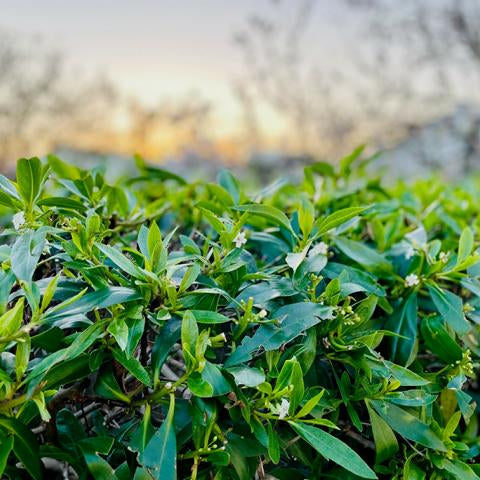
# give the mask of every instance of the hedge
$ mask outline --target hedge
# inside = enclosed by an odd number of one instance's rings
[[[108,184],[101,169],[83,170],[53,156],[18,160],[16,182],[0,176],[0,204],[11,214],[0,234],[0,475],[10,479],[74,478],[87,479],[234,479],[480,479],[476,375],[480,351],[480,264],[476,238],[479,230],[480,182],[471,177],[461,185],[450,185],[438,179],[388,186],[364,170],[371,160],[358,149],[335,166],[319,162],[307,166],[298,185],[281,179],[256,193],[226,170],[219,173],[216,183],[194,182],[138,161],[138,176]]]

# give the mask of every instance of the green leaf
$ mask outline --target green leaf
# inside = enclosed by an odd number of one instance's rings
[[[88,469],[95,480],[118,480],[114,470],[107,461],[102,458],[96,453],[95,449],[82,441],[83,442],[79,442],[79,446],[82,453]]]
[[[469,227],[465,227],[462,232],[459,242],[459,246],[456,265],[460,265],[464,260],[466,260],[471,253],[473,249],[474,245],[474,236],[472,231]]]
[[[399,449],[398,443],[392,430],[389,426],[369,405],[368,401],[366,402],[375,443],[376,457],[376,463],[382,463],[392,457]]]
[[[213,386],[198,372],[195,372],[190,375],[188,379],[187,384],[192,394],[201,398],[210,398],[213,396],[214,392]]]
[[[16,184],[3,175],[0,174],[0,191],[1,191],[7,195],[8,197],[12,197],[16,200],[20,200],[20,196],[19,196],[17,191]],[[20,201],[19,204],[21,205]]]
[[[345,255],[369,270],[380,273],[387,274],[391,274],[393,269],[391,264],[382,254],[360,242],[340,237],[338,237],[334,240],[336,245]]]
[[[34,377],[42,375],[55,365],[68,359],[73,359],[81,354],[94,344],[98,337],[103,334],[103,329],[105,325],[106,321],[100,321],[91,325],[76,336],[70,346],[64,349],[56,351],[55,353],[48,356],[36,364],[29,374],[27,378],[29,380]]]
[[[146,446],[155,432],[151,423],[151,405],[148,403],[146,403],[145,408],[145,412],[141,421],[137,429],[134,433],[130,442],[130,447],[141,454],[144,452]]]
[[[214,311],[202,310],[191,310],[191,312],[196,319],[197,323],[204,324],[217,324],[226,323],[231,321],[231,319],[222,314]]]
[[[223,169],[218,173],[218,183],[229,193],[233,200],[236,205],[238,205],[240,198],[240,189],[238,180],[227,170]]]
[[[87,437],[80,422],[70,409],[64,408],[56,414],[55,421],[56,428],[60,443],[65,448],[75,452],[79,441]]]
[[[354,162],[359,159],[361,155],[365,149],[365,145],[361,145],[356,148],[348,155],[342,158],[339,163],[340,165],[340,175],[349,175],[351,172],[351,167]]]
[[[375,473],[356,452],[343,442],[323,430],[301,423],[290,421],[289,423],[293,430],[312,446],[314,449],[327,459],[333,461],[347,470],[363,478],[376,479],[377,477]]]
[[[19,340],[17,343],[15,355],[15,364],[16,378],[18,382],[20,382],[27,369],[31,351],[31,343],[30,336],[26,335],[26,336]]]
[[[293,414],[303,398],[304,394],[303,372],[297,359],[294,357],[285,361],[276,382],[274,392],[278,392],[288,387],[293,388],[290,392],[290,409],[289,407],[290,414]]]
[[[227,369],[228,373],[233,375],[235,383],[240,386],[243,385],[249,387],[256,387],[261,384],[265,381],[265,375],[260,369],[243,366],[239,366],[237,367],[232,367]]]
[[[336,227],[344,223],[365,211],[367,207],[349,207],[337,211],[333,213],[322,219],[318,219],[315,223],[317,230],[315,234],[315,238],[324,234]]]
[[[155,388],[158,385],[160,372],[162,366],[165,362],[171,349],[180,338],[182,321],[176,319],[171,319],[163,325],[155,341],[152,351],[152,367],[154,383]]]
[[[35,157],[30,159],[22,158],[17,163],[16,175],[18,190],[27,207],[31,209],[39,195],[43,181],[43,168],[40,159]]]
[[[1,439],[0,446],[0,475],[3,475],[8,459],[13,448],[14,442],[14,436],[10,436],[5,439]]]
[[[444,320],[439,316],[431,316],[425,318],[422,320],[421,329],[423,339],[428,349],[436,355],[447,364],[451,364],[462,359],[463,350],[446,329]]]
[[[175,398],[172,393],[170,396],[170,404],[167,416],[161,426],[154,434],[145,448],[144,452],[139,456],[139,460],[142,466],[147,467],[151,472],[156,480],[176,480],[177,476],[176,471],[176,438],[173,423],[175,402]]]
[[[310,414],[312,411],[318,404],[323,396],[325,391],[323,389],[322,391],[311,398],[305,402],[305,403],[300,410],[296,413],[295,417],[298,418],[302,418]]]
[[[66,210],[70,210],[78,212],[84,212],[86,209],[84,205],[80,202],[76,200],[68,198],[60,197],[48,197],[37,201],[37,206],[44,206],[52,208]]]
[[[132,374],[136,378],[145,385],[150,386],[152,382],[151,381],[150,376],[146,370],[142,365],[137,359],[133,357],[127,358],[126,354],[122,351],[115,348],[112,352],[115,359],[118,362]]]
[[[290,380],[290,385],[292,385],[292,390],[290,393],[290,403],[289,412],[292,416],[295,412],[303,399],[305,391],[304,387],[303,374],[301,367],[299,362],[295,359],[292,369]]]
[[[0,427],[4,429],[11,434],[13,434],[14,440],[13,447],[13,451],[19,462],[21,462],[31,477],[35,480],[41,480],[43,477],[43,465],[40,460],[39,453],[39,445],[34,435],[18,420],[14,418],[0,418]]]
[[[195,319],[191,311],[184,312],[181,329],[181,339],[184,358],[187,370],[190,371],[194,368],[197,361],[196,356],[196,347],[199,336],[198,326]]]
[[[317,324],[323,319],[332,319],[333,308],[313,303],[302,302],[283,306],[274,313],[274,318],[278,319],[279,325],[269,324],[260,326],[252,337],[245,337],[240,345],[230,356],[225,363],[226,368],[248,361],[254,353],[261,349],[268,351],[276,350],[282,345],[292,340],[301,334],[309,328]]]
[[[390,376],[399,381],[402,386],[420,386],[427,385],[431,382],[418,374],[406,368],[388,361],[381,358],[376,359],[368,358],[365,361],[370,368],[381,377],[386,378]]]
[[[128,183],[131,184],[141,181],[162,180],[160,181],[172,180],[176,182],[181,185],[186,185],[187,182],[180,176],[168,171],[152,165],[147,165],[141,156],[135,154],[135,161],[138,167],[142,172],[145,176],[140,177],[131,179]]]
[[[49,305],[53,298],[59,282],[60,276],[58,273],[56,276],[52,278],[44,292],[41,304],[40,309],[43,312]]]
[[[48,154],[47,159],[48,163],[52,171],[56,173],[58,177],[71,180],[78,180],[81,178],[81,174],[80,170],[76,167],[72,165],[66,163],[56,156],[52,154]]]
[[[409,457],[405,463],[403,470],[404,480],[425,480],[426,478],[425,472],[419,468],[416,464],[413,463],[412,460],[417,453]]]
[[[215,364],[207,361],[201,373],[202,379],[212,386],[213,391],[211,396],[217,396],[224,395],[230,392],[232,389],[229,383],[228,383],[219,367]]]
[[[444,319],[446,323],[450,325],[457,334],[462,335],[468,333],[471,328],[469,323],[466,319],[463,310],[463,304],[462,299],[453,293],[435,286],[428,285],[427,288],[433,302],[437,310]]]
[[[125,350],[127,346],[128,342],[128,338],[129,332],[128,327],[125,321],[122,317],[117,317],[110,323],[107,330],[115,339],[121,350]]]
[[[479,480],[480,477],[475,473],[469,465],[459,460],[455,459],[454,460],[442,459],[441,463],[441,467],[452,475],[458,480]]]
[[[429,448],[440,451],[447,451],[441,439],[429,428],[429,426],[413,415],[400,407],[381,400],[371,400],[370,402],[375,410],[390,426],[394,430],[407,439],[418,443]]]
[[[2,337],[8,337],[12,335],[18,331],[21,325],[23,320],[24,304],[24,296],[16,302],[15,306],[11,309],[6,311],[0,318],[0,341]]]
[[[181,332],[182,346],[188,347],[189,351],[194,352],[197,341],[199,335],[198,328],[196,320],[194,316],[191,311],[186,311],[183,316],[183,319],[181,328]]]
[[[159,272],[165,267],[167,260],[167,252],[164,246],[160,230],[156,222],[152,222],[148,231],[147,240],[147,246],[146,251],[143,252],[151,262],[152,272]]]
[[[128,274],[135,278],[140,279],[144,279],[145,276],[137,265],[136,265],[124,255],[114,248],[108,245],[104,245],[96,242],[95,244],[98,249],[111,261],[119,268]]]
[[[50,322],[63,318],[87,313],[95,309],[107,308],[113,305],[130,302],[141,298],[141,295],[135,290],[131,288],[121,287],[108,287],[91,292],[83,296],[79,299],[71,304],[66,305],[64,308],[56,309],[49,309],[45,314],[44,320]]]
[[[118,401],[130,404],[130,399],[122,390],[113,374],[112,370],[108,369],[98,375],[97,379],[94,386],[94,391],[99,395],[104,398]]]
[[[414,356],[417,339],[418,328],[417,325],[417,297],[416,293],[412,293],[396,310],[387,323],[386,328],[390,331],[398,335],[390,337],[390,342],[391,360],[395,363],[402,365],[407,366],[414,360]]]
[[[26,282],[30,282],[44,248],[45,244],[46,233],[41,230],[35,231],[37,232],[28,231],[19,236],[12,247],[11,258],[12,269],[18,280],[22,280]]]
[[[194,283],[201,271],[201,267],[197,264],[193,264],[192,266],[187,269],[183,277],[178,291],[181,293],[185,291]]]
[[[268,426],[268,453],[273,464],[278,464],[280,460],[280,448],[278,435],[272,427],[271,423],[269,421]]]
[[[272,206],[259,204],[246,204],[235,207],[234,206],[234,210],[248,212],[253,215],[256,215],[267,219],[271,222],[277,225],[286,229],[292,233],[294,233],[292,228],[290,222],[287,217],[283,212],[276,208]]]

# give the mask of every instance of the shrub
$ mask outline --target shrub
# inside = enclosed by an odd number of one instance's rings
[[[434,181],[388,187],[361,174],[367,162],[358,150],[335,167],[320,162],[307,167],[302,184],[276,183],[253,195],[227,171],[220,172],[217,183],[187,183],[176,175],[139,163],[139,176],[110,186],[99,170],[84,171],[51,157],[43,164],[36,158],[18,160],[16,183],[0,177],[0,203],[14,214],[12,226],[2,232],[0,289],[0,470],[5,478],[43,478],[46,470],[61,469],[66,476],[99,479],[279,479],[332,478],[477,479],[480,468],[475,463],[480,447],[475,399],[478,395],[475,373],[479,355],[480,265],[475,242],[480,202],[478,182],[457,187]]]

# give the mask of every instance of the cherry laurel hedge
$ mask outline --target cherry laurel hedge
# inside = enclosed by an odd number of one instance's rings
[[[279,181],[257,192],[224,170],[215,183],[188,183],[180,177],[137,160],[138,176],[109,184],[100,169],[82,170],[51,156],[43,162],[36,158],[18,160],[16,182],[0,176],[0,202],[4,212],[0,254],[0,477],[9,479],[52,478],[163,480],[182,479],[248,480],[255,479],[480,479],[479,421],[475,401],[479,394],[476,376],[480,352],[480,257],[477,253],[480,203],[480,183],[471,178],[458,187],[435,180],[386,187],[377,179],[363,173],[368,162],[359,148],[335,167],[322,163],[310,164],[297,184]]]

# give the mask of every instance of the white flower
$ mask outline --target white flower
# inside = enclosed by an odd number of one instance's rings
[[[443,252],[442,250],[439,255],[439,260],[443,262],[443,263],[447,263],[449,255],[449,253],[447,252]]]
[[[227,338],[224,332],[223,331],[220,335],[221,339],[225,342],[227,341]]]
[[[237,248],[241,248],[243,245],[247,243],[247,241],[246,236],[244,231],[240,231],[236,236],[233,241],[234,241],[235,245]]]
[[[288,414],[290,403],[288,400],[283,398],[282,400],[278,411],[279,419],[281,419],[285,418]]]
[[[415,274],[409,274],[405,279],[405,283],[406,287],[410,287],[418,285],[420,282],[419,277]]]
[[[312,247],[309,253],[309,257],[321,254],[322,255],[327,255],[328,251],[328,245],[324,242],[323,241],[316,244],[316,245]]]
[[[265,318],[267,315],[267,311],[264,309],[262,309],[258,314],[259,317],[261,318]]]
[[[172,389],[172,385],[173,386],[171,382],[167,382],[165,385],[165,388],[168,390]]]
[[[12,221],[13,225],[15,230],[19,230],[19,228],[25,224],[25,216],[23,211],[20,211],[13,216]]]

